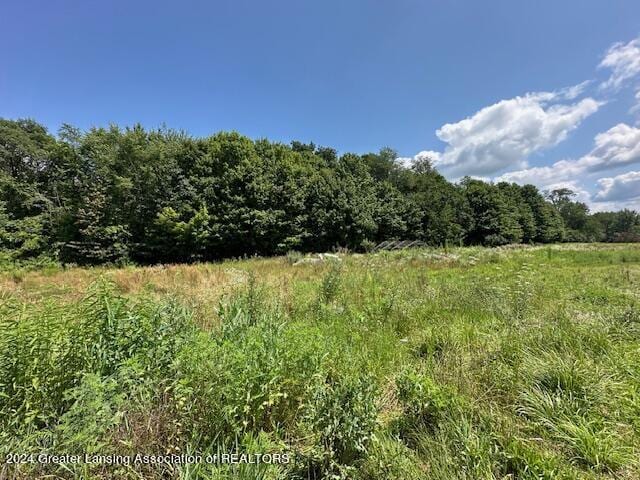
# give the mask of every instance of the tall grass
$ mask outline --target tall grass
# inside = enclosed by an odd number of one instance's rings
[[[283,464],[46,465],[35,463],[0,466],[0,478],[169,478],[192,479],[474,479],[637,478],[640,474],[640,346],[637,293],[640,280],[640,250],[631,246],[573,246],[509,249],[449,248],[447,252],[421,250],[342,257],[342,261],[299,263],[286,259],[257,259],[220,264],[150,269],[78,270],[51,273],[62,284],[79,286],[94,278],[83,294],[45,287],[39,270],[21,271],[19,285],[12,279],[13,271],[0,276],[0,458],[9,452],[42,453],[150,454],[287,453],[293,461]]]

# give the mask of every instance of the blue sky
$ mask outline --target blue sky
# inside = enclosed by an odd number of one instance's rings
[[[594,209],[640,207],[640,109],[634,110],[640,81],[640,2],[631,0],[493,1],[458,0],[332,1],[128,1],[112,0],[107,2],[26,0],[4,3],[0,17],[0,116],[7,118],[33,117],[55,132],[64,121],[85,128],[97,125],[142,123],[150,128],[164,124],[201,136],[225,129],[286,142],[295,139],[361,153],[390,145],[408,162],[420,155],[430,155],[439,170],[453,180],[467,174],[484,178],[536,183],[539,187],[570,186]]]

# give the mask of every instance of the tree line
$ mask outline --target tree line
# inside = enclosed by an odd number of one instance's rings
[[[446,180],[427,159],[406,167],[398,162],[396,152],[386,147],[377,153],[338,155],[335,149],[294,141],[288,145],[263,139],[253,140],[234,132],[222,132],[200,139],[166,128],[147,130],[141,126],[98,128],[83,131],[66,124],[54,136],[34,120],[0,120],[0,257],[11,260],[45,257],[81,264],[134,261],[144,263],[200,261],[248,255],[273,255],[292,251],[325,251],[337,248],[365,251],[380,241],[394,239],[420,240],[431,245],[499,245],[511,243],[545,243],[567,241],[640,241],[640,215],[629,210],[591,214],[585,204],[574,201],[572,191],[565,189],[542,193],[535,186],[485,182],[467,177],[455,184]]]

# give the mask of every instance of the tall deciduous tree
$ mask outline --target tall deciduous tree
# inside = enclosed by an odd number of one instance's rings
[[[497,245],[514,242],[553,242],[565,239],[620,241],[640,238],[640,220],[636,212],[628,211],[590,214],[584,204],[574,201],[571,190],[555,190],[545,199],[535,187],[466,179],[457,185],[446,180],[426,157],[408,166],[398,162],[396,153],[387,147],[376,153],[339,155],[335,149],[294,141],[289,146],[263,139],[253,140],[232,131],[199,138],[164,128],[149,131],[141,126],[96,128],[84,132],[65,124],[55,138],[33,120],[0,120],[0,248],[5,259],[29,258],[44,254],[57,255],[61,260],[82,263],[120,262],[130,260],[142,262],[168,262],[209,260],[231,256],[280,254],[289,250],[320,251],[341,247],[357,250],[388,239],[417,239],[432,245],[461,244]]]

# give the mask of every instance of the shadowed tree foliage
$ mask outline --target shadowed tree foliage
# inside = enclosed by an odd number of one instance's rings
[[[594,241],[637,241],[640,237],[640,217],[633,211],[590,213],[585,204],[573,201],[574,193],[566,189],[555,190],[544,196],[533,185],[493,184],[467,178],[456,184],[447,181],[427,158],[406,166],[398,162],[396,152],[386,147],[377,153],[339,155],[335,149],[295,141],[288,145],[262,139],[253,140],[234,132],[222,132],[202,139],[168,129],[146,130],[142,126],[94,128],[84,132],[65,124],[55,137],[33,120],[0,120],[0,251],[3,259],[16,260],[50,255],[64,262],[92,264],[132,261],[146,263],[212,260],[227,257],[282,254],[290,250],[324,251],[336,248],[365,249],[378,242],[393,239],[416,239],[432,245],[463,244],[497,245],[521,242]]]
[[[511,243],[520,243],[523,239],[523,229],[519,221],[519,210],[515,199],[509,196],[507,192],[498,186],[469,178],[465,178],[461,184],[475,221],[473,226],[468,232],[468,240],[473,244],[501,245]]]

